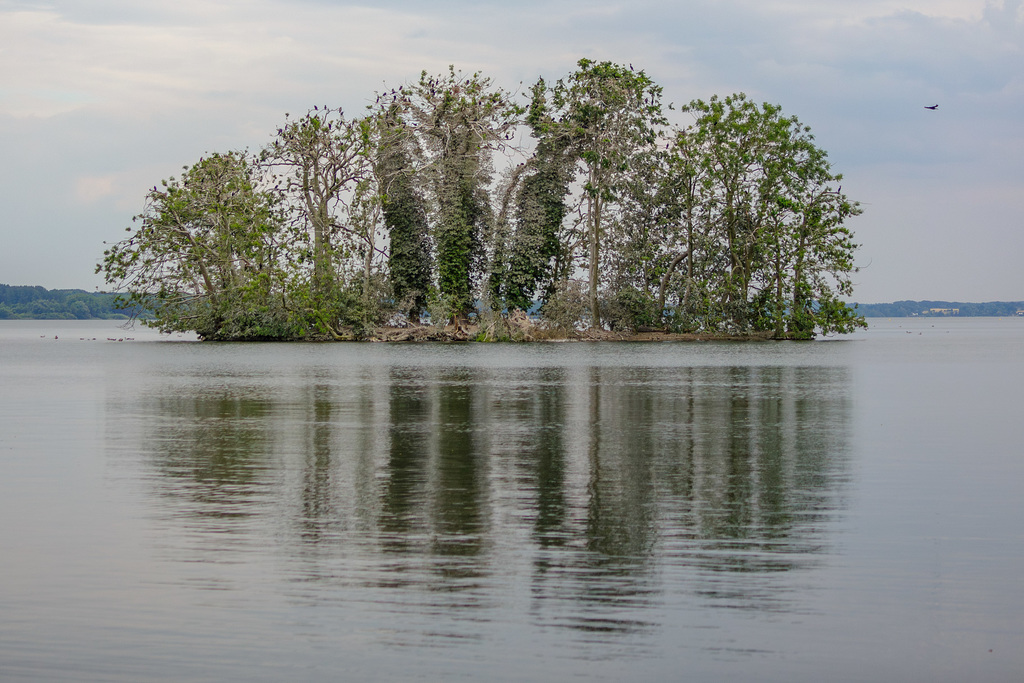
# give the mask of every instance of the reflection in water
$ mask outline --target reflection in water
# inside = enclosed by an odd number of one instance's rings
[[[486,529],[484,521],[486,454],[475,447],[482,438],[478,426],[486,426],[486,417],[473,415],[481,402],[476,392],[471,373],[464,370],[447,370],[441,376],[437,391],[436,446],[437,453],[432,470],[434,497],[430,518],[434,536],[434,552],[440,555],[471,556],[480,554]]]
[[[316,543],[324,540],[329,533],[332,522],[337,518],[337,509],[332,499],[335,492],[332,480],[332,456],[331,441],[333,404],[330,399],[330,387],[314,380],[309,389],[310,413],[307,420],[310,444],[306,448],[306,462],[303,472],[301,529],[302,538],[308,543]]]
[[[153,403],[152,440],[162,455],[157,465],[165,483],[159,491],[170,498],[184,500],[187,513],[201,519],[209,530],[225,532],[239,531],[228,522],[234,518],[246,518],[256,513],[260,497],[266,493],[266,473],[269,448],[270,426],[266,420],[271,410],[271,402],[265,399],[222,396],[171,395],[158,397]]]
[[[791,610],[795,583],[781,578],[812,565],[827,544],[830,522],[841,504],[850,416],[847,369],[830,367],[612,367],[468,368],[428,365],[322,369],[300,378],[235,377],[232,384],[174,390],[135,407],[164,514],[212,542],[195,544],[193,560],[220,560],[235,550],[213,538],[214,531],[242,534],[250,547],[282,568],[284,593],[310,603],[358,598],[389,614],[429,616],[435,623],[417,633],[398,633],[397,644],[424,637],[473,638],[472,620],[524,618],[538,626],[573,629],[583,641],[614,639],[657,630],[664,595],[689,595],[696,604],[755,610]],[[529,604],[525,616],[514,611],[523,596]]]
[[[388,461],[382,494],[382,510],[380,526],[382,532],[382,546],[385,551],[402,552],[415,552],[420,549],[414,542],[414,538],[426,536],[426,527],[422,514],[427,489],[431,435],[431,414],[428,388],[416,374],[393,370],[389,389],[390,441],[388,451]]]

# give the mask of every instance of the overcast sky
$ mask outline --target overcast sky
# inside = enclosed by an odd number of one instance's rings
[[[741,91],[781,107],[810,126],[838,172],[844,173],[843,190],[864,205],[864,214],[849,222],[860,243],[854,300],[864,302],[924,299],[971,301],[1024,300],[1024,9],[1020,0],[595,0],[494,2],[389,0],[366,4],[329,0],[55,0],[44,2],[0,0],[0,283],[92,289],[103,283],[92,271],[106,241],[117,241],[143,205],[145,190],[211,151],[263,147],[286,112],[301,113],[315,104],[337,106],[359,115],[377,92],[448,68],[482,72],[506,89],[523,91],[541,75],[550,82],[571,72],[580,57],[634,64],[663,86],[666,100],[678,103]]]

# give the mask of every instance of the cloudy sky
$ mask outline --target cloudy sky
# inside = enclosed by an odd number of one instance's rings
[[[861,244],[854,300],[865,302],[923,299],[971,301],[1024,300],[1024,7],[1021,0],[522,0],[518,2],[397,0],[358,3],[335,0],[50,0],[0,0],[0,283],[93,289],[103,283],[92,271],[106,241],[117,241],[143,205],[145,190],[211,151],[263,147],[286,112],[301,113],[315,104],[338,106],[358,115],[377,92],[453,65],[464,71],[480,71],[508,90],[523,90],[540,75],[551,81],[570,72],[580,57],[631,63],[664,87],[666,101],[682,102],[740,91],[780,106],[807,124],[844,177],[843,190],[866,210],[850,223]]]

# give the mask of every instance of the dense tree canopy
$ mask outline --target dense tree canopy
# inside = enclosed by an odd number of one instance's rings
[[[705,101],[696,100],[683,109],[696,119],[690,126],[674,131],[660,176],[667,191],[653,205],[679,215],[679,224],[667,230],[680,244],[677,257],[687,262],[685,274],[676,272],[677,261],[672,259],[658,298],[663,310],[670,280],[681,280],[683,299],[676,299],[676,313],[687,325],[722,326],[737,330],[772,330],[776,336],[813,337],[814,330],[848,332],[859,319],[836,298],[851,293],[852,254],[856,246],[844,221],[861,210],[841,193],[840,176],[832,173],[824,152],[815,146],[809,129],[793,117],[784,117],[779,107],[768,104],[760,106],[740,94]]]
[[[635,169],[635,161],[656,144],[658,136],[656,126],[665,125],[660,102],[661,90],[644,73],[608,62],[597,63],[584,59],[579,61],[579,69],[567,78],[558,82],[552,92],[553,109],[550,120],[539,126],[540,136],[564,143],[579,163],[582,174],[582,194],[580,202],[585,250],[583,258],[587,268],[591,326],[601,326],[601,315],[599,302],[602,244],[609,240],[609,225],[614,219],[612,212],[625,198],[625,189]]]
[[[645,329],[808,338],[818,333],[849,332],[864,321],[842,301],[852,293],[854,240],[846,222],[861,210],[841,192],[840,180],[806,126],[774,104],[759,105],[741,94],[694,101],[682,108],[690,123],[670,126],[661,104],[662,89],[634,67],[581,59],[576,70],[550,87],[542,78],[530,90],[523,106],[484,76],[450,71],[381,94],[363,117],[346,117],[340,109],[317,107],[281,127],[270,144],[255,157],[239,152],[210,155],[148,193],[147,205],[130,237],[109,248],[98,268],[132,306],[152,311],[151,324],[167,330],[194,330],[207,339],[358,338],[376,326],[418,324],[425,314],[434,326],[487,321],[485,337],[512,336],[525,310],[540,311],[534,327],[568,333],[586,328],[636,331]]]
[[[290,266],[303,239],[287,229],[279,195],[256,187],[256,172],[250,159],[239,153],[210,155],[184,171],[180,179],[172,178],[149,191],[145,211],[135,219],[138,225],[128,238],[110,247],[98,269],[125,294],[126,304],[152,312],[154,324],[164,331],[194,330],[207,339],[272,338],[295,336],[300,328],[284,306],[294,276]]]

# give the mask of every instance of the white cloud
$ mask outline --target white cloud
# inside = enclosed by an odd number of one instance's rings
[[[337,82],[354,73],[365,86],[394,72],[394,64],[406,64],[416,74],[424,62],[408,48],[418,42],[408,37],[432,24],[420,17],[361,7],[318,8],[258,1],[240,6],[204,2],[188,23],[144,24],[128,22],[86,22],[70,18],[53,10],[0,12],[0,43],[6,53],[17,55],[17,59],[5,59],[0,67],[0,82],[5,83],[2,111],[19,116],[49,116],[85,106],[134,111],[144,116],[165,108],[201,107],[229,99],[246,100],[270,88],[278,100],[293,97],[317,84]]]
[[[930,267],[927,261],[983,263],[986,255],[1024,233],[1010,189],[1024,185],[1019,159],[1024,150],[1024,8],[1019,0],[694,0],[682,4],[664,0],[524,2],[382,0],[361,5],[329,0],[183,0],[173,3],[144,0],[52,0],[46,4],[0,0],[0,138],[6,161],[0,169],[0,201],[5,207],[0,258],[0,279],[51,286],[87,286],[78,263],[93,244],[114,238],[141,206],[146,188],[210,151],[262,146],[287,110],[296,114],[315,104],[341,105],[354,115],[379,91],[452,65],[490,75],[497,85],[514,90],[538,77],[561,78],[582,56],[635,64],[665,87],[665,99],[677,102],[743,90],[756,99],[777,103],[812,127],[855,198],[867,201],[867,213],[853,223],[875,265],[862,276],[863,300],[907,298],[900,286],[959,288],[963,299],[985,278],[985,296],[1024,298],[1024,277],[1001,264],[981,275]],[[926,244],[930,258],[910,274],[891,260],[912,258],[914,245]],[[961,239],[973,203],[984,204],[983,225]],[[68,251],[55,257],[49,243],[61,233]],[[937,102],[940,110],[928,113],[922,106]],[[49,253],[34,265],[31,253]]]
[[[84,176],[76,179],[74,185],[74,193],[75,197],[78,201],[86,204],[90,204],[115,193],[115,176],[111,175],[104,176]]]

